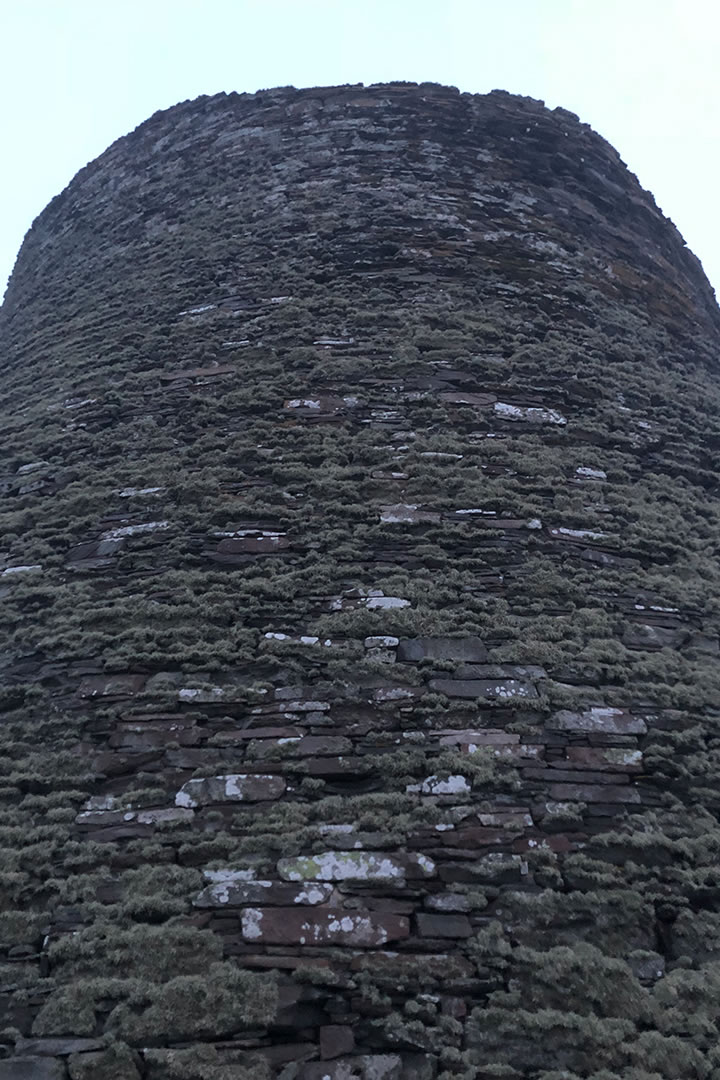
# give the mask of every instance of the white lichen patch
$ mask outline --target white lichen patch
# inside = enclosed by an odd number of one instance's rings
[[[144,497],[149,496],[158,496],[165,493],[167,489],[162,487],[157,487],[137,488],[130,487],[117,490],[113,493],[120,497],[125,498],[140,496]]]
[[[417,793],[436,796],[445,795],[463,795],[471,793],[471,786],[466,777],[459,774],[455,774],[441,780],[437,775],[428,776],[421,784],[408,785],[406,789],[407,793]]]
[[[224,869],[208,870],[203,871],[203,876],[205,880],[211,883],[226,883],[231,884],[235,883],[252,881],[256,879],[256,870],[244,868],[240,869],[222,868]]]
[[[262,925],[264,914],[263,909],[251,908],[245,908],[241,914],[241,923],[243,936],[249,940],[259,940],[262,936]]]
[[[435,864],[427,857],[410,855],[399,859],[382,854],[363,851],[331,851],[315,855],[281,859],[277,865],[278,873],[286,881],[344,881],[348,880],[398,882],[404,883],[408,868],[418,869],[423,876],[431,876],[435,871]]]
[[[556,410],[538,407],[522,407],[496,401],[494,405],[494,412],[500,418],[506,420],[540,424],[546,424],[563,425],[567,424],[567,419]]]
[[[596,481],[603,481],[607,480],[607,475],[605,471],[600,469],[584,466],[582,466],[575,469],[576,476],[584,479]]]
[[[103,533],[101,537],[104,540],[113,540],[120,539],[167,529],[171,525],[167,520],[155,521],[132,525],[124,526],[109,530]]]

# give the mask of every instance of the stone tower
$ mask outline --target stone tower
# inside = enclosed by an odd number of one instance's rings
[[[500,92],[477,97],[434,85],[388,84],[207,97],[158,113],[87,166],[39,217],[25,239],[0,317],[4,470],[0,478],[1,765],[0,1080],[706,1080],[720,1076],[720,835],[719,311],[698,262],[610,146],[568,112]]]

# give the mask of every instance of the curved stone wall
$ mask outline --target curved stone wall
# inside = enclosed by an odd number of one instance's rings
[[[719,311],[697,260],[608,144],[568,112],[500,92],[474,97],[429,83],[218,95],[160,112],[80,172],[27,233],[0,317],[5,470],[0,479],[0,673],[2,677],[0,1080],[486,1080],[705,1080],[719,1075],[720,955],[718,450],[720,446]]]

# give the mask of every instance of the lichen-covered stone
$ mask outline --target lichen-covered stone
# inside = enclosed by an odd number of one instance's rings
[[[346,880],[404,882],[406,877],[427,878],[435,874],[435,863],[429,858],[421,854],[412,854],[396,857],[362,851],[333,851],[310,856],[303,856],[292,859],[281,859],[277,865],[278,874],[286,881],[342,881]]]
[[[191,808],[215,803],[274,800],[280,797],[285,789],[285,782],[280,776],[257,774],[228,774],[224,775],[187,781],[176,795],[175,800],[178,807]]]
[[[329,945],[372,948],[409,936],[409,923],[406,917],[389,914],[379,915],[368,912],[320,908],[278,908],[244,908],[241,917],[242,931],[245,941],[276,945],[306,945],[310,946]]]

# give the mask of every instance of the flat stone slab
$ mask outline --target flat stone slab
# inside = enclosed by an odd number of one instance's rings
[[[344,736],[315,736],[311,735],[302,737],[285,737],[275,740],[254,740],[249,743],[247,753],[248,760],[272,757],[281,751],[283,757],[301,757],[313,755],[324,756],[333,756],[351,753],[353,749],[352,741]]]
[[[409,919],[404,916],[357,911],[347,912],[341,909],[322,908],[273,907],[269,908],[245,908],[241,915],[242,935],[247,942],[277,945],[343,945],[369,948],[383,945],[390,941],[399,940],[409,936]]]
[[[444,659],[468,662],[485,662],[488,656],[487,650],[479,637],[473,636],[464,638],[436,637],[425,637],[399,640],[397,658],[401,662],[417,662],[424,659]]]
[[[435,736],[439,736],[439,744],[465,746],[471,745],[480,746],[506,746],[519,744],[520,738],[519,734],[510,733],[500,729],[443,729],[430,733]]]
[[[568,747],[566,751],[567,762],[572,768],[592,770],[606,768],[618,772],[626,772],[630,773],[642,771],[643,765],[642,751],[629,748],[612,748]],[[553,768],[563,768],[563,761],[547,763]]]
[[[18,1054],[29,1057],[36,1055],[41,1056],[67,1056],[74,1053],[88,1052],[104,1049],[105,1044],[101,1039],[74,1037],[62,1038],[21,1038],[16,1040],[15,1049]]]
[[[634,787],[608,784],[585,784],[560,783],[549,786],[549,792],[551,799],[561,802],[612,803],[639,804],[642,800],[639,792]]]
[[[436,871],[434,862],[422,854],[409,854],[398,857],[384,854],[360,851],[331,851],[320,854],[279,859],[277,866],[278,874],[287,881],[336,881],[353,880],[403,882],[407,877],[426,878],[433,876]]]
[[[645,720],[622,709],[606,707],[595,707],[582,712],[563,710],[556,713],[545,723],[548,730],[591,732],[598,732],[608,734],[646,734],[647,728]]]
[[[506,700],[520,698],[527,699],[538,698],[536,687],[531,683],[510,678],[500,679],[480,679],[462,680],[444,679],[430,680],[429,686],[431,690],[444,694],[449,697],[466,698],[478,698]]]
[[[464,393],[459,391],[458,392],[446,391],[438,394],[439,399],[450,404],[464,404],[485,407],[494,405],[497,400],[496,395],[489,393],[468,392]]]
[[[416,916],[418,933],[423,937],[458,938],[466,938],[471,935],[472,929],[468,918],[462,914],[448,914],[420,913]]]
[[[310,906],[328,902],[333,891],[333,885],[311,882],[299,888],[296,884],[267,881],[226,881],[216,882],[203,889],[193,901],[194,907],[209,908],[240,907],[247,905],[278,905],[282,906],[295,905]]]
[[[192,808],[205,805],[228,802],[252,802],[277,799],[284,793],[286,785],[284,780],[280,776],[257,774],[229,774],[207,778],[191,779],[185,783],[176,795],[175,802],[177,806]]]

